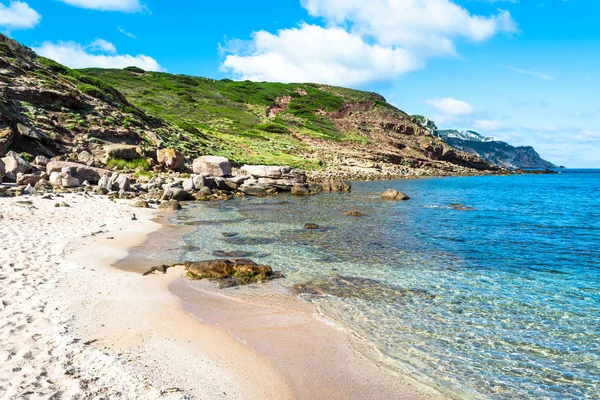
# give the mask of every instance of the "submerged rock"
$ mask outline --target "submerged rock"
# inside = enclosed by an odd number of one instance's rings
[[[348,216],[359,217],[363,217],[367,215],[365,214],[355,210],[351,210],[344,213],[344,214]]]
[[[410,199],[411,198],[407,195],[394,189],[388,189],[387,191],[382,194],[382,199],[385,200],[405,201]]]
[[[378,281],[371,279],[356,277],[336,276],[294,285],[290,288],[295,295],[304,294],[318,296],[323,296],[327,295],[344,298],[357,298],[369,301],[374,301],[395,302],[401,300],[409,300],[413,297],[417,297],[426,300],[432,300],[437,296],[422,289],[411,289],[398,287],[384,284]]]
[[[221,287],[228,287],[253,283],[263,281],[267,281],[280,275],[274,275],[271,266],[262,266],[249,259],[241,258],[243,259],[213,260],[194,262],[185,262],[184,266],[190,279],[208,279],[227,280]]]
[[[468,206],[466,206],[460,203],[453,203],[449,206],[453,209],[459,211],[471,211],[475,210],[475,208]]]
[[[306,223],[303,228],[308,230],[312,230],[319,229],[320,227],[319,225],[311,223]]]
[[[246,258],[251,256],[255,253],[243,251],[228,251],[230,252],[220,250],[216,250],[212,252],[213,256],[221,258]]]

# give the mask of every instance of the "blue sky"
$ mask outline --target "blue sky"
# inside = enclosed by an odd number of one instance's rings
[[[148,69],[215,78],[321,82],[375,91],[406,112],[427,115],[443,128],[473,129],[516,145],[532,145],[548,160],[571,167],[600,167],[600,30],[597,23],[600,2],[588,0],[345,0],[231,1],[227,2],[143,0],[0,0],[0,30],[47,56],[73,67],[98,66],[118,68],[133,64]]]

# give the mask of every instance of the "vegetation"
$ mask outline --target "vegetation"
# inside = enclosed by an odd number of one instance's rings
[[[136,169],[142,167],[145,171],[150,167],[146,158],[138,158],[131,160],[126,160],[118,158],[110,158],[107,163],[107,167],[113,169],[123,170],[128,169]]]
[[[372,93],[315,84],[293,84],[222,80],[217,80],[155,72],[138,73],[130,68],[124,70],[110,69],[86,69],[78,72],[103,81],[119,90],[135,106],[152,116],[161,118],[181,129],[184,140],[176,136],[165,139],[167,145],[186,153],[205,153],[225,156],[239,164],[281,164],[314,169],[322,168],[322,162],[305,156],[310,150],[302,137],[341,141],[352,141],[365,143],[366,139],[358,134],[341,131],[325,113],[338,111],[346,102],[369,101],[383,101],[381,97]],[[291,97],[288,110],[273,118],[267,118],[267,109],[285,96]]]

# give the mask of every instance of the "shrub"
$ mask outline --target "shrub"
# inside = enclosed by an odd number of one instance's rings
[[[56,62],[56,61],[43,57],[39,57],[38,60],[42,65],[57,73],[64,75],[68,75],[71,70],[71,69]]]
[[[282,134],[291,133],[291,132],[287,127],[277,124],[270,123],[266,123],[264,124],[260,124],[255,127],[263,131],[271,133],[277,133]]]
[[[102,98],[106,95],[100,89],[96,87],[89,84],[83,83],[78,85],[77,86],[78,90],[86,94],[96,98]]]
[[[117,158],[110,158],[107,163],[107,167],[112,168],[121,169],[135,169],[139,167],[143,167],[145,171],[149,168],[149,164],[146,158],[141,157],[132,160],[128,160]]]
[[[136,66],[130,66],[123,69],[126,71],[137,73],[144,74],[147,72],[145,70]]]

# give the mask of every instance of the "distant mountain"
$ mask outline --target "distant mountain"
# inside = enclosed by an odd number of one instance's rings
[[[494,138],[486,137],[474,131],[466,130],[438,130],[436,135],[450,145],[458,150],[478,155],[489,163],[503,167],[512,169],[519,168],[557,168],[554,164],[541,158],[532,146],[525,146],[515,147],[503,141],[496,141]]]

